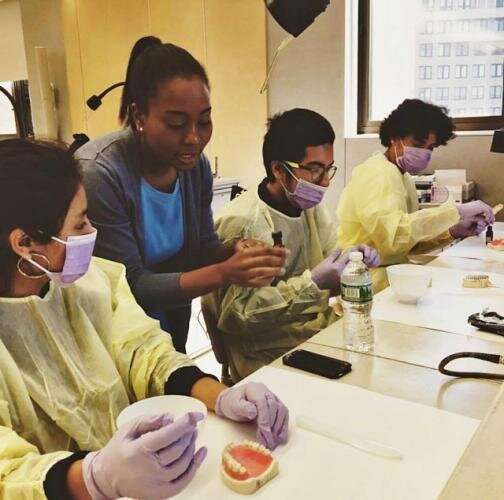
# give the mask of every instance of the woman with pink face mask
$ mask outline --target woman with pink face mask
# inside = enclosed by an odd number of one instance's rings
[[[206,447],[196,448],[197,424],[204,417],[199,413],[189,413],[176,420],[169,412],[143,416],[116,429],[116,417],[130,403],[153,396],[175,394],[196,397],[220,417],[237,422],[253,422],[257,428],[257,440],[272,450],[287,439],[288,411],[278,398],[262,384],[250,382],[230,389],[197,368],[187,356],[175,350],[170,335],[137,304],[127,283],[124,265],[92,256],[97,233],[87,217],[87,201],[80,170],[69,153],[53,145],[14,139],[0,142],[0,450],[0,495],[3,500],[35,498],[100,500],[127,497],[142,499],[163,499],[176,495],[190,483],[205,459]]]
[[[411,177],[426,170],[430,162],[433,150],[454,138],[455,126],[444,108],[416,99],[405,99],[380,125],[380,141],[387,151],[375,154],[353,170],[351,179],[342,193],[337,211],[339,221],[338,244],[344,248],[357,244],[369,244],[379,251],[383,266],[405,262],[409,253],[419,245],[430,247],[446,244],[452,239],[480,234],[495,221],[491,207],[480,201],[463,204],[456,204],[449,201],[439,207],[420,210],[415,185]],[[388,285],[385,269],[380,268],[373,271],[375,291],[381,290]]]

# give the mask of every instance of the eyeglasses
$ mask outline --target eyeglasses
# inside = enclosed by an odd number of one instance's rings
[[[282,161],[286,166],[292,168],[302,169],[309,172],[311,175],[311,183],[318,183],[327,175],[329,180],[333,179],[337,171],[338,167],[333,165],[327,167],[321,166],[314,166],[310,167],[301,165],[293,162],[287,161]]]

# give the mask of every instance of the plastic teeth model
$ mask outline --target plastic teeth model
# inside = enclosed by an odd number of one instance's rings
[[[504,239],[498,239],[500,240],[495,240],[489,243],[488,244],[487,246],[492,249],[497,250],[504,251]]]
[[[492,286],[490,279],[488,275],[482,275],[469,275],[463,278],[463,288],[487,288]]]
[[[252,494],[277,475],[279,470],[277,461],[270,452],[270,451],[260,444],[252,441],[244,441],[240,443],[231,443],[226,446],[222,454],[221,473],[222,481],[232,490],[240,494]]]

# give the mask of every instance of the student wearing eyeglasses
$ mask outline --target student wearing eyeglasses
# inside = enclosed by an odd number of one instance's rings
[[[333,221],[321,202],[337,169],[333,157],[334,132],[329,122],[316,112],[304,109],[294,109],[275,116],[270,120],[263,146],[263,158],[267,176],[255,190],[250,190],[234,200],[217,215],[215,222],[217,234],[223,244],[239,241],[246,245],[274,244],[272,232],[282,232],[282,242],[289,252],[285,265],[285,273],[267,286],[256,289],[234,285],[221,288],[204,297],[203,310],[210,335],[213,339],[217,338],[224,348],[233,381],[237,381],[311,337],[335,319],[328,302],[331,295],[339,293],[341,274],[349,259],[349,251],[343,252],[337,248],[337,232]],[[379,265],[378,253],[368,246],[354,247],[363,253],[365,262],[372,267]]]

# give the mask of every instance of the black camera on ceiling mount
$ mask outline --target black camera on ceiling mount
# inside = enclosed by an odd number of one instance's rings
[[[281,27],[295,37],[299,36],[303,32],[312,24],[318,15],[325,11],[331,0],[265,0],[266,6],[268,10]]]

